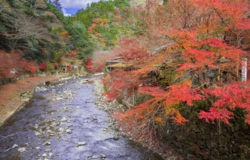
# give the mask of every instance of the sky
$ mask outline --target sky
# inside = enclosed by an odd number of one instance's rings
[[[74,14],[80,9],[85,8],[88,3],[94,2],[98,2],[100,0],[60,0],[61,5],[63,8],[64,15],[66,16]]]

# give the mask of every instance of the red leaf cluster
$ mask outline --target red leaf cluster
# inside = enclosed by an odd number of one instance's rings
[[[22,57],[22,52],[18,50],[14,51],[14,53],[8,53],[4,51],[1,50],[0,53],[0,78],[12,78],[20,75],[23,73],[34,73],[37,71],[38,67],[36,63],[32,61],[29,61],[23,58]]]
[[[46,63],[44,62],[43,62],[39,64],[39,69],[43,71],[47,71],[48,67]]]

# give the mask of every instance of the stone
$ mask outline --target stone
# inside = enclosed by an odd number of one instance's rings
[[[34,128],[37,129],[38,129],[38,124],[35,124]]]
[[[52,133],[52,131],[51,130],[47,130],[47,133]]]
[[[95,155],[90,158],[95,159],[99,158],[99,156],[97,155]]]
[[[72,132],[72,130],[68,129],[67,128],[66,133],[71,134]]]
[[[26,148],[22,147],[23,148],[19,148],[18,151],[21,152],[21,153],[26,151]]]
[[[51,152],[53,150],[49,149],[46,149],[45,152]]]
[[[11,148],[9,148],[4,151],[4,152],[8,152]]]
[[[102,153],[100,157],[102,158],[106,158],[106,155],[103,154]]]
[[[49,155],[51,157],[53,157],[54,154],[50,152]]]
[[[93,116],[92,118],[93,120],[97,120],[97,118]]]
[[[19,146],[16,144],[15,143],[12,147],[12,149],[17,148]]]
[[[77,145],[77,147],[81,146],[86,145],[86,142],[78,142]]]
[[[45,152],[43,155],[42,153],[42,157],[47,157],[47,154]]]
[[[42,133],[36,132],[35,131],[35,136],[40,136],[41,134]]]
[[[47,145],[51,145],[51,142],[48,141],[43,144]]]
[[[63,132],[65,130],[63,128],[59,128],[58,131],[59,132]]]
[[[118,136],[114,136],[113,139],[115,140],[119,140],[119,137]]]

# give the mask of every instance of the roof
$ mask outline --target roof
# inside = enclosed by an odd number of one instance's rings
[[[131,67],[132,65],[131,64],[117,63],[116,64],[112,64],[107,66],[107,67],[118,68],[122,68]]]

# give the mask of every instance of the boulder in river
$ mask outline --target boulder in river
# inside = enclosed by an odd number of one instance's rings
[[[119,137],[118,136],[114,136],[113,139],[115,140],[119,140]]]
[[[12,147],[12,149],[17,148],[19,146],[16,144],[15,143]]]
[[[26,148],[24,147],[20,148],[17,150],[20,152],[25,152],[26,150]]]
[[[78,142],[77,145],[77,147],[81,146],[86,145],[86,142]]]
[[[106,155],[102,154],[101,154],[100,158],[106,158]]]
[[[51,142],[48,141],[43,144],[47,145],[51,145]]]
[[[94,155],[90,158],[95,159],[99,158],[99,156],[98,155]]]
[[[72,130],[68,129],[67,128],[66,133],[71,134],[72,132]]]

